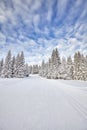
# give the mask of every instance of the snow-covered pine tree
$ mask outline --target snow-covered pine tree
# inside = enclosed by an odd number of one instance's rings
[[[60,70],[61,61],[58,49],[56,47],[55,52],[55,73],[56,77],[54,78],[59,78],[60,76],[59,72]]]
[[[18,77],[19,69],[19,61],[20,63],[19,59],[20,55],[18,53],[15,59],[14,72],[14,77],[18,78],[16,77]]]
[[[74,69],[73,71],[73,64],[71,56],[70,55],[67,59],[67,77],[65,78],[69,79],[73,79],[73,75],[74,77],[73,73]]]
[[[80,64],[79,66],[78,56],[78,53],[75,53],[74,56],[74,79],[78,80],[78,74]]]
[[[81,79],[82,80],[86,80],[87,74],[87,70],[85,60],[86,60],[83,54],[81,56],[81,68],[80,66],[81,72],[81,77],[80,75]]]
[[[15,64],[16,60],[15,62],[15,56],[13,56],[12,59],[12,77],[15,77]]]
[[[11,54],[11,50],[9,50],[7,55],[5,59],[5,62],[3,68],[1,77],[6,78],[11,78],[12,76],[12,67]]]
[[[30,65],[29,68],[29,74],[32,74],[32,65]]]
[[[67,74],[68,76],[67,71],[67,62],[65,57],[63,57],[61,63],[61,65],[59,71],[59,78],[62,79],[67,79]]]
[[[24,76],[24,71],[25,67],[24,69],[25,65],[25,61],[24,56],[23,50],[19,56],[19,60],[17,61],[19,61],[18,66],[18,75],[16,75],[20,78],[23,78]]]
[[[32,74],[38,74],[39,72],[39,70],[38,65],[33,65],[32,68]]]
[[[59,78],[59,74],[58,70],[59,72],[59,67],[61,63],[61,62],[58,50],[57,49],[57,48],[53,50],[52,53],[51,57],[52,65],[52,73],[51,77],[55,79]]]
[[[41,66],[40,76],[44,77],[45,65],[45,63],[43,59]]]
[[[86,77],[86,82],[87,80],[87,56],[86,54],[85,61],[85,71],[86,69],[85,73]]]
[[[55,50],[53,49],[51,57],[51,64],[52,62],[51,66],[52,70],[51,71],[51,78],[55,78],[55,70],[54,72],[55,68],[55,59],[54,61],[55,57]]]
[[[72,65],[70,69],[70,79],[74,80],[74,66]]]
[[[32,69],[31,73],[34,74],[34,66],[36,65],[32,65]]]
[[[36,65],[32,65],[32,69],[31,73],[34,74],[34,66]]]
[[[61,62],[61,61],[58,49],[56,47],[55,52],[56,57],[55,55],[56,59],[56,63],[58,67],[60,66]]]
[[[80,52],[78,52],[78,80],[82,80],[83,79],[82,74],[82,66],[84,66],[84,62],[83,64],[81,63],[85,61],[84,60],[84,58]],[[83,57],[83,58],[82,59],[82,57]]]
[[[26,62],[25,67],[24,73],[25,77],[29,77],[29,67],[27,63]]]
[[[4,63],[3,62],[3,58],[0,62],[0,78],[2,73]]]
[[[51,58],[49,58],[48,65],[48,69],[47,78],[50,79],[51,79],[52,71],[52,65]]]
[[[14,76],[15,74],[15,77],[19,78],[23,78],[25,76],[24,72],[25,68],[25,63],[24,54],[22,50],[21,54],[18,54],[15,61],[15,70],[14,68],[15,72]]]
[[[81,76],[85,74],[84,73],[83,71],[86,71],[82,69],[86,67],[85,66],[84,63],[85,65],[84,60],[83,54],[82,56],[80,52],[76,52],[78,53],[75,53],[74,58],[74,79],[79,80],[81,80],[85,78],[85,76]],[[82,75],[82,73],[83,73],[83,74]]]
[[[87,56],[85,57],[79,52],[75,53],[74,56],[74,60],[73,62],[71,57],[70,55],[67,59],[67,62],[65,58],[62,58],[62,62],[60,56],[59,57],[59,53],[57,49],[58,48],[54,49],[53,49],[51,57],[47,63],[46,64],[43,60],[42,63],[42,64],[40,68],[39,69],[39,74],[44,77],[58,79],[56,78],[61,79],[70,79],[83,80],[87,80]]]
[[[38,74],[39,69],[38,71],[38,65],[36,65],[35,68],[35,74]]]
[[[48,63],[49,62],[45,63],[44,68],[44,77],[47,77],[48,73]]]
[[[41,70],[41,66],[39,64],[38,69],[38,73],[40,76]]]

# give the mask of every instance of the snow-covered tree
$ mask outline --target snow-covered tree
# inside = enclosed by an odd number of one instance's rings
[[[25,64],[25,60],[23,50],[20,54],[19,53],[16,57],[11,55],[11,51],[9,50],[5,59],[5,61],[3,64],[3,58],[0,62],[0,76],[4,78],[15,78],[13,77],[19,78],[23,78],[24,77],[29,76],[29,68],[28,64]]]
[[[73,64],[71,56],[70,55],[67,59],[67,70],[66,68],[67,72],[67,76],[66,79],[73,79],[74,75],[74,71]]]
[[[3,62],[3,58],[0,62],[0,76],[1,76],[3,68],[4,63]]]
[[[61,60],[60,60],[59,52],[58,52],[57,48],[52,51],[52,55],[51,55],[51,58],[49,62],[50,63],[50,69],[52,69],[49,72],[51,74],[51,78],[54,78],[55,79],[59,78],[59,73],[58,72],[59,71],[59,68],[61,64]],[[51,71],[51,73],[50,72]],[[48,76],[48,77],[50,77]],[[49,70],[49,69],[48,70]],[[49,75],[49,74],[48,75]]]
[[[41,66],[40,75],[40,76],[44,77],[45,63],[43,59]]]
[[[81,55],[81,59],[80,72],[81,70],[80,79],[82,80],[86,80],[87,76],[87,69],[86,64],[86,60],[83,54]]]
[[[25,75],[25,71],[24,73],[25,69],[25,64],[24,53],[22,51],[21,54],[18,54],[15,60],[14,71],[14,77],[21,78],[23,78]]]
[[[33,65],[32,68],[32,74],[38,74],[39,70],[38,69],[38,65]]]
[[[30,65],[29,68],[29,74],[32,74],[32,65]]]
[[[24,73],[25,77],[29,77],[29,67],[27,63],[25,65]]]
[[[15,59],[14,72],[14,77],[18,77],[19,69],[19,63],[20,63],[19,59],[20,55],[18,53],[17,56]]]
[[[38,74],[39,72],[39,75],[47,78],[54,79],[66,79],[87,80],[87,56],[85,56],[79,52],[76,52],[74,55],[74,59],[73,61],[70,55],[67,59],[66,61],[66,58],[62,58],[62,61],[60,56],[57,48],[55,49],[53,49],[52,54],[48,61],[46,63],[43,59],[41,66],[35,65],[28,66],[28,64],[25,64],[25,60],[23,50],[20,55],[19,53],[15,59],[15,56],[12,57],[11,55],[11,51],[9,50],[3,64],[3,58],[0,62],[0,77],[7,78],[11,78],[15,77],[19,78],[28,77],[30,73],[31,74]]]
[[[24,71],[25,63],[24,54],[22,50],[20,57],[19,58],[20,64],[19,64],[20,66],[19,69],[20,67],[19,72],[19,77],[24,77]]]
[[[85,80],[87,81],[87,56],[86,54],[85,61],[85,76],[86,76]]]
[[[11,78],[12,76],[12,66],[11,55],[11,51],[9,50],[7,55],[5,59],[5,62],[3,68],[1,77],[2,77],[5,78],[3,77],[7,78]]]
[[[12,59],[12,77],[15,77],[15,64],[16,60],[15,62],[15,56],[13,56]]]
[[[58,79],[67,79],[71,80],[69,79],[83,80],[87,80],[87,56],[85,57],[79,52],[75,53],[74,56],[74,62],[71,57],[70,55],[67,59],[67,60],[64,58],[62,58],[62,62],[60,56],[59,57],[59,53],[57,49],[53,49],[51,57],[46,63],[43,61],[42,60],[42,64],[39,71],[39,74],[44,77]]]
[[[49,58],[48,65],[48,67],[47,72],[48,72],[46,77],[49,79],[51,79],[52,71],[52,63],[51,58]]]
[[[67,62],[65,57],[63,57],[61,63],[61,65],[59,71],[59,78],[62,79],[67,79],[68,74],[67,71]]]
[[[81,62],[84,62],[84,59],[80,53],[81,52],[77,52],[76,54],[75,52],[74,59],[74,79],[79,80],[83,79],[82,78],[82,68],[83,64],[82,66],[83,63]]]
[[[18,54],[16,58],[16,62],[15,73],[15,77],[22,78],[24,77],[24,73],[25,67],[24,69],[25,65],[25,62],[23,50],[20,55]]]

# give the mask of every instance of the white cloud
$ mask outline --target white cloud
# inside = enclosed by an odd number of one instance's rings
[[[0,45],[4,45],[6,42],[6,36],[2,33],[0,31]]]
[[[7,21],[5,16],[0,15],[0,23],[5,23]]]
[[[10,48],[12,50],[13,54],[16,54],[23,50],[25,53],[26,60],[29,64],[34,63],[40,63],[42,59],[48,60],[46,59],[51,56],[51,51],[56,47],[58,48],[61,54],[61,56],[68,56],[73,54],[74,52],[79,50],[85,54],[87,54],[87,24],[83,21],[79,21],[82,20],[86,15],[86,3],[84,7],[84,8],[81,12],[81,14],[77,13],[79,12],[79,8],[83,1],[82,0],[78,0],[74,2],[74,3],[69,10],[68,14],[66,14],[66,8],[69,1],[67,0],[58,0],[57,3],[57,17],[54,19],[56,20],[52,19],[52,18],[54,11],[53,7],[54,1],[47,0],[43,7],[42,2],[43,4],[43,0],[33,0],[35,1],[29,0],[25,0],[23,4],[23,0],[13,0],[13,7],[9,7],[8,9],[3,3],[5,2],[0,3],[0,21],[3,25],[2,32],[0,32],[0,44],[2,47],[0,50],[0,57],[5,56],[7,52]],[[64,21],[62,26],[55,25],[55,20],[57,22],[60,20]],[[74,21],[73,20],[78,14],[78,18],[74,25],[70,24]],[[10,40],[9,44],[7,43],[6,42],[6,38]],[[32,38],[32,32],[36,33],[36,35],[33,35],[34,39]],[[63,18],[64,15],[66,15],[66,18]],[[41,27],[43,28],[39,28],[39,24]],[[51,25],[51,21],[52,23],[54,25]],[[53,37],[49,36],[52,35]]]
[[[61,19],[63,16],[65,12],[66,7],[68,2],[68,0],[59,0],[57,3],[57,13],[58,19]]]
[[[49,10],[48,11],[47,15],[47,19],[50,23],[52,16],[52,9],[51,9]]]

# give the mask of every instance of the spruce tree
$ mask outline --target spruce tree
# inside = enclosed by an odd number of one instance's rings
[[[16,75],[20,78],[23,78],[24,76],[24,70],[25,64],[23,63],[25,63],[23,50],[19,56],[19,58],[18,63],[19,61],[18,66],[18,75]]]
[[[7,55],[5,59],[5,61],[2,72],[2,77],[5,78],[3,77],[7,78],[11,78],[12,76],[12,66],[11,55],[11,51],[9,50]]]
[[[16,60],[14,55],[12,58],[12,77],[15,77],[15,64]]]
[[[70,55],[67,59],[67,75],[66,79],[72,79],[73,77],[73,70],[74,72],[73,68],[73,64],[71,56]]]
[[[24,75],[25,77],[29,77],[29,67],[27,63],[26,62],[24,69]]]
[[[3,62],[3,58],[0,62],[0,76],[1,78],[3,67],[4,63]]]

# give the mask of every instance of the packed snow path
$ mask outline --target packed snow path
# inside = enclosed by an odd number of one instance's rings
[[[28,78],[20,79],[0,79],[0,130],[87,130],[87,82],[81,81],[73,81],[55,80],[51,80],[42,78],[38,76],[33,76],[33,75]]]

